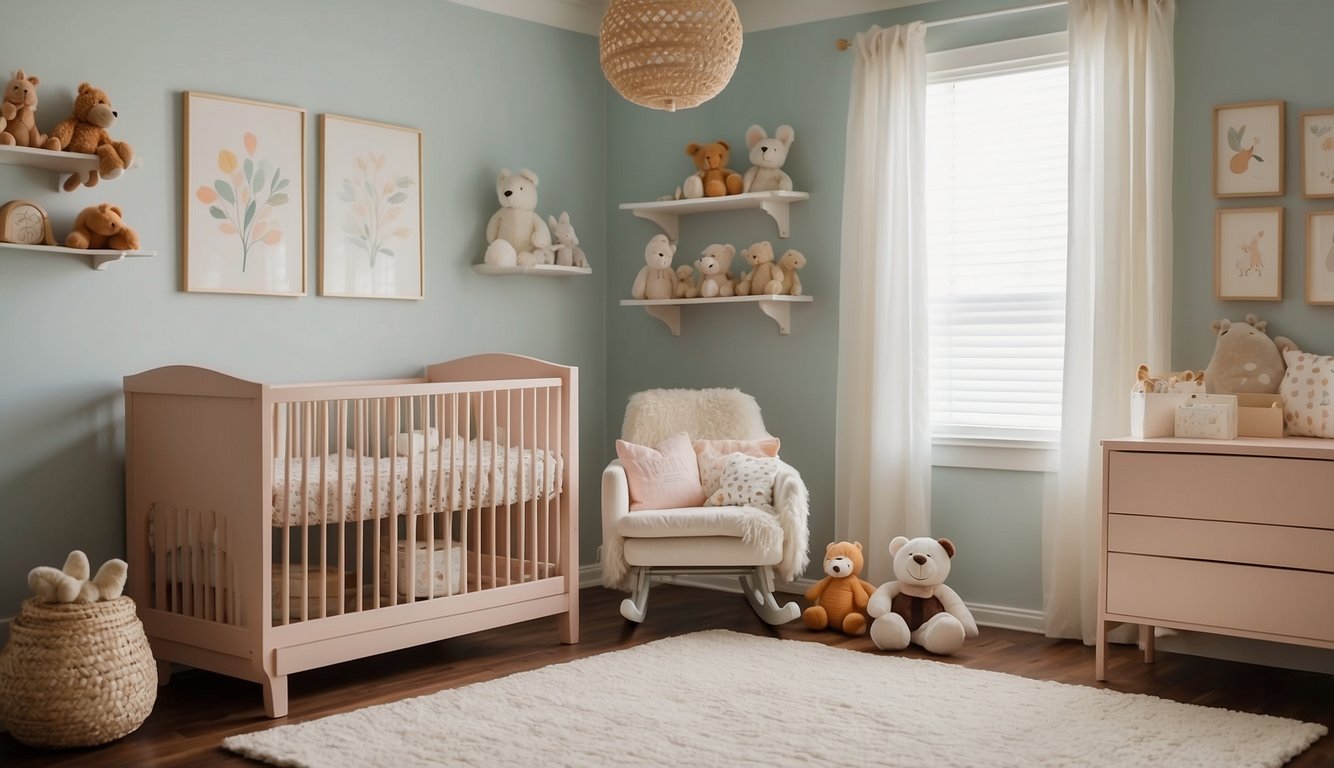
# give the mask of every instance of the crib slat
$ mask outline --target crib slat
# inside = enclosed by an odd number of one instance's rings
[[[356,511],[355,556],[356,590],[356,611],[362,611],[366,604],[366,596],[362,593],[367,580],[364,564],[365,536],[364,497],[360,475],[361,461],[356,459],[357,470],[353,479],[353,492]],[[354,401],[354,437],[353,442],[356,447],[358,457],[365,454],[366,438],[366,403],[362,398]]]
[[[381,605],[382,580],[381,559],[381,508],[379,488],[380,484],[380,468],[382,431],[381,426],[384,403],[382,398],[374,398],[372,412],[373,418],[370,427],[370,437],[374,461],[371,470],[373,482],[371,489],[371,515],[373,522],[373,541],[372,554],[375,585],[372,598],[374,608],[378,609]]]
[[[287,608],[290,600],[289,596],[291,552],[291,495],[294,487],[295,479],[292,460],[295,449],[293,442],[297,433],[296,409],[295,404],[285,406],[287,426],[284,454],[285,467],[284,510],[283,526],[280,532],[282,539],[282,556],[279,568],[279,582],[274,588],[276,593],[273,597],[273,605],[279,606],[274,620],[286,626],[290,621],[290,612]]]
[[[323,617],[328,616],[328,576],[330,572],[328,566],[328,519],[329,513],[328,482],[328,445],[329,441],[328,428],[328,404],[322,401],[316,404],[319,423],[317,444],[320,458],[319,541],[318,556],[320,572],[319,587],[319,603],[318,616]]]
[[[302,402],[300,411],[302,484],[301,503],[300,546],[301,554],[300,571],[298,575],[300,600],[298,618],[302,621],[308,620],[310,591],[309,577],[310,570],[309,553],[310,532],[309,527],[309,472],[311,464],[311,430],[312,402]],[[290,605],[283,605],[282,610],[290,611]]]

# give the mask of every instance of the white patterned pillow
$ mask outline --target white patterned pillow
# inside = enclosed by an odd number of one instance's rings
[[[1287,368],[1279,392],[1284,401],[1284,418],[1288,435],[1334,438],[1334,417],[1330,416],[1334,408],[1334,388],[1330,385],[1334,376],[1334,357],[1318,355],[1290,349],[1283,352]]]
[[[719,489],[706,499],[704,506],[722,506],[773,505],[773,481],[779,469],[779,459],[771,457],[755,457],[742,454],[731,454],[721,476]]]

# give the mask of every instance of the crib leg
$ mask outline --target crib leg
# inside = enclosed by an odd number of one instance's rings
[[[160,659],[156,659],[157,681],[158,686],[166,686],[170,681],[172,670],[172,662]]]
[[[266,715],[270,718],[276,718],[285,717],[288,712],[288,679],[286,675],[268,676],[262,684]]]

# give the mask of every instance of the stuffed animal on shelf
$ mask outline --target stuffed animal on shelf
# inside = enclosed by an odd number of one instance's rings
[[[899,535],[888,545],[896,579],[879,587],[868,601],[867,612],[873,620],[870,631],[874,644],[882,650],[901,650],[913,642],[932,653],[947,655],[955,653],[962,647],[964,639],[978,636],[978,628],[969,610],[953,589],[944,584],[951,568],[951,560],[956,550],[951,540],[922,537],[911,539]]]
[[[1132,386],[1131,393],[1164,393],[1168,391],[1168,381],[1164,379],[1151,376],[1148,365],[1146,364],[1140,364],[1136,371],[1136,381]]]
[[[743,192],[780,191],[791,191],[794,187],[790,176],[781,169],[787,158],[790,147],[795,138],[794,130],[789,125],[780,125],[773,138],[768,137],[764,129],[758,125],[751,125],[746,134],[746,144],[750,151],[749,159],[753,166],[745,173],[743,180]]]
[[[14,76],[5,87],[3,98],[0,102],[0,126],[4,130],[0,135],[0,144],[6,145],[56,150],[60,150],[60,142],[56,138],[44,136],[37,130],[35,118],[35,110],[38,103],[37,88],[40,81],[36,76],[27,76],[21,68],[15,72]]]
[[[676,288],[676,275],[672,267],[672,260],[677,246],[670,242],[666,235],[659,234],[650,239],[645,249],[645,257],[646,265],[639,271],[632,288],[632,297],[641,300],[647,299],[652,300],[673,299]]]
[[[536,213],[538,176],[526,168],[513,175],[508,169],[502,169],[497,178],[496,192],[500,207],[489,220],[486,231],[488,245],[484,257],[484,263],[509,267],[554,263],[551,234],[545,221]]]
[[[1204,373],[1206,391],[1210,393],[1277,393],[1287,368],[1282,352],[1297,349],[1297,345],[1286,337],[1278,336],[1271,339],[1266,333],[1267,321],[1259,320],[1255,314],[1247,314],[1244,322],[1234,323],[1227,319],[1216,320],[1210,325],[1217,337],[1215,349]]]
[[[43,245],[52,246],[56,245],[49,218],[44,208],[35,202],[24,200],[13,200],[0,207],[0,242],[34,245]]]
[[[729,144],[722,139],[708,144],[689,143],[686,147],[686,154],[694,159],[697,171],[685,180],[682,187],[684,198],[691,199],[705,197],[717,197],[742,193],[743,179],[739,173],[727,167],[730,150]]]
[[[730,297],[735,295],[735,284],[728,274],[732,260],[735,254],[735,247],[730,244],[710,244],[702,253],[701,257],[693,263],[701,275],[700,291],[699,295],[703,298]]]
[[[865,563],[861,543],[841,541],[828,544],[822,566],[826,575],[806,592],[806,598],[815,603],[803,612],[803,621],[812,630],[831,628],[857,637],[867,631],[867,618],[864,612],[875,587],[858,577]]]
[[[558,266],[569,266],[581,268],[589,268],[585,253],[579,246],[579,240],[570,221],[568,212],[561,212],[559,219],[553,216],[548,216],[548,221],[554,241],[553,248],[555,255],[554,263]]]
[[[65,191],[72,191],[82,184],[92,188],[101,179],[115,179],[128,167],[135,156],[129,143],[113,140],[108,132],[118,117],[105,92],[85,82],[80,84],[71,116],[57,124],[52,132],[52,137],[59,143],[57,148],[65,151],[97,155],[100,166],[85,177],[74,173],[64,184]]]
[[[779,260],[779,265],[783,273],[781,294],[797,296],[802,295],[802,285],[797,272],[806,265],[807,261],[805,256],[799,251],[788,249]]]
[[[31,570],[28,576],[28,584],[39,601],[55,603],[90,603],[116,599],[122,595],[129,567],[123,559],[112,559],[105,562],[90,579],[90,563],[85,553],[75,549],[68,556],[62,569],[46,566],[40,566]]]
[[[762,241],[754,244],[740,253],[753,269],[746,272],[737,282],[736,295],[740,296],[782,293],[784,276],[783,269],[776,264],[772,244],[768,241]]]
[[[679,298],[693,299],[699,297],[699,285],[694,276],[695,272],[693,268],[689,265],[682,265],[677,268],[676,272],[677,280],[675,288],[674,297]]]
[[[68,248],[85,249],[104,249],[124,251],[138,250],[140,243],[137,233],[123,222],[121,208],[108,202],[84,208],[78,215],[75,221],[73,231],[67,236],[65,244]]]

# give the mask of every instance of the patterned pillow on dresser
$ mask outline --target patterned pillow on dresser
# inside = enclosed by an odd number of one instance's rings
[[[1313,354],[1296,350],[1288,350],[1283,353],[1287,369],[1279,391],[1284,401],[1284,419],[1288,436],[1334,437],[1334,397],[1332,397],[1334,377],[1334,357]]]

